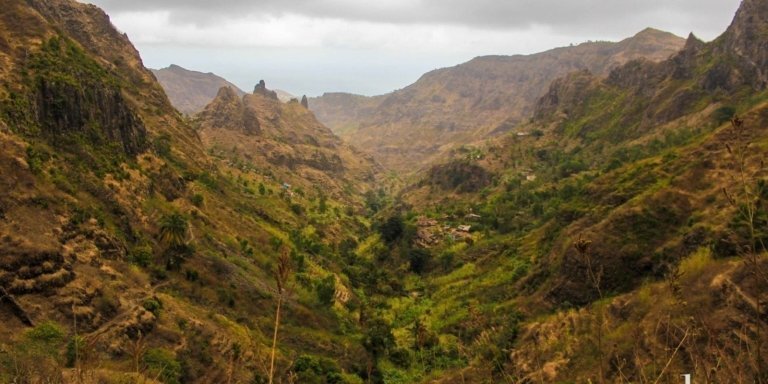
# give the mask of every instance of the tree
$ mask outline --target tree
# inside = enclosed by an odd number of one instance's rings
[[[169,247],[175,247],[181,245],[186,244],[189,227],[187,219],[182,215],[178,213],[175,213],[163,216],[160,221],[160,240]]]
[[[187,218],[178,213],[174,213],[162,217],[160,221],[160,240],[166,245],[166,249],[164,253],[166,258],[166,269],[171,270],[179,268],[185,259],[186,259],[194,253],[194,248],[188,244],[189,226]]]
[[[391,330],[391,326],[384,320],[380,318],[374,318],[367,323],[367,328],[365,332],[363,343],[364,348],[375,358],[381,357],[391,348],[395,345],[395,340]]]
[[[369,320],[365,321],[366,328],[364,334],[363,345],[369,355],[367,371],[368,383],[372,382],[381,382],[381,377],[377,378],[378,374],[377,364],[378,358],[384,355],[395,346],[395,340],[391,330],[391,326],[384,319],[376,317]],[[361,316],[364,313],[361,308]]]
[[[383,240],[388,243],[392,243],[396,240],[400,238],[404,231],[405,227],[402,217],[395,215],[388,218],[387,221],[380,226],[379,231]]]

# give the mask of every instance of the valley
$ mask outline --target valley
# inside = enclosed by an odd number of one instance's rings
[[[0,12],[0,359],[0,383],[677,383],[688,373],[694,382],[768,383],[768,196],[765,159],[768,147],[768,1],[744,0],[726,31],[710,42],[648,28],[620,42],[589,42],[526,56],[484,56],[456,66],[429,72],[404,89],[373,97],[342,93],[296,98],[260,80],[249,94],[220,76],[173,66],[159,70],[146,69],[138,50],[99,7],[70,0],[4,0]]]

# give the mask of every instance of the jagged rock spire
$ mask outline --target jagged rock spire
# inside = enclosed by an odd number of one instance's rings
[[[258,84],[255,86],[253,94],[256,95],[262,95],[273,99],[278,100],[277,92],[266,89],[266,85],[264,80],[260,80]]]

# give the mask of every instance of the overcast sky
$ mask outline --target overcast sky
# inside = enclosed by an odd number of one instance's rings
[[[219,74],[249,92],[260,79],[266,80],[268,88],[282,89],[297,95],[317,95],[331,91],[343,91],[371,95],[385,93],[408,85],[429,70],[459,64],[479,55],[502,54],[527,54],[589,40],[622,40],[649,26],[685,37],[691,31],[704,40],[712,40],[726,29],[741,0],[316,0],[87,0],[106,10],[116,27],[127,34],[140,51],[146,66],[156,68],[177,64],[189,69]]]

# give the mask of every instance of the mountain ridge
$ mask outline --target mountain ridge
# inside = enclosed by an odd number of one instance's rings
[[[246,94],[240,88],[221,77],[211,72],[205,73],[186,69],[175,64],[171,64],[169,67],[151,70],[162,86],[174,106],[181,112],[187,115],[193,115],[201,111],[216,95],[218,91],[223,85],[231,88],[241,96]]]
[[[332,97],[310,99],[310,107],[323,122],[355,146],[371,153],[385,166],[400,171],[414,169],[413,164],[429,163],[451,148],[453,143],[479,141],[491,135],[505,132],[524,120],[532,111],[533,104],[546,90],[546,86],[554,79],[571,71],[586,68],[600,75],[606,75],[612,67],[638,57],[647,57],[657,60],[666,59],[684,46],[684,40],[671,34],[651,29],[645,29],[634,36],[617,43],[603,42],[588,42],[572,47],[563,47],[531,55],[479,57],[457,66],[430,71],[413,84],[389,94],[369,98],[339,94]],[[331,118],[326,110],[342,113]],[[342,106],[332,105],[333,99]]]

